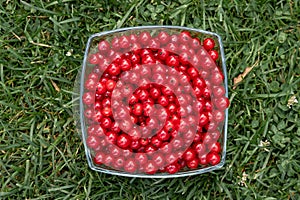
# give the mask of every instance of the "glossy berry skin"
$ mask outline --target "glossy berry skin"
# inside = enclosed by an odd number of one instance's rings
[[[162,31],[158,34],[157,38],[159,42],[163,45],[168,43],[170,40],[170,35],[166,32]]]
[[[93,104],[95,99],[95,98],[92,92],[87,92],[83,94],[82,100],[84,104],[89,105]]]
[[[140,33],[139,37],[139,41],[141,44],[146,46],[147,45],[148,45],[152,37],[151,36],[149,32],[147,31],[143,31],[145,32]]]
[[[144,167],[146,173],[149,174],[155,174],[157,170],[157,167],[155,162],[151,160],[147,162]]]
[[[207,154],[206,158],[208,163],[213,166],[218,164],[220,162],[220,158],[221,159],[219,154],[215,152],[209,152],[211,153]]]
[[[179,57],[175,55],[171,55],[167,57],[165,62],[166,62],[167,65],[173,67],[178,67],[180,63],[179,58]]]
[[[208,145],[208,150],[212,152],[219,153],[221,152],[221,144],[218,142],[213,143]]]
[[[86,140],[86,143],[89,148],[94,149],[98,148],[100,144],[100,138],[97,137],[93,135],[89,136]]]
[[[101,151],[99,151],[99,153],[98,151],[93,159],[94,163],[98,165],[99,165],[103,164],[105,156],[105,153]]]
[[[206,38],[203,42],[203,47],[208,51],[214,48],[215,44],[214,40],[211,38]]]
[[[191,169],[197,169],[199,164],[199,159],[197,158],[195,158],[191,160],[186,162],[186,165]]]
[[[217,51],[215,50],[210,50],[208,53],[213,60],[216,61],[218,59],[219,55]]]
[[[128,37],[124,35],[120,37],[119,40],[120,48],[125,49],[130,47],[130,41]]]
[[[190,148],[183,154],[182,158],[186,161],[190,161],[196,158],[196,152],[191,148]]]
[[[180,165],[176,163],[174,163],[167,165],[165,168],[166,172],[168,172],[170,174],[174,174],[179,171],[180,167]]]
[[[109,45],[108,41],[104,41],[106,40],[102,41],[98,44],[98,49],[100,53],[105,54],[110,50],[110,43]]]
[[[111,119],[108,117],[104,117],[100,120],[102,121],[100,122],[102,127],[105,128],[110,128],[110,127],[112,123]]]
[[[229,99],[226,97],[221,97],[213,100],[214,104],[216,107],[217,108],[220,110],[225,110],[229,105]]]
[[[117,140],[117,144],[120,148],[125,149],[131,145],[131,139],[129,135],[125,134],[120,134],[122,135],[118,136]]]
[[[182,31],[179,35],[179,41],[183,44],[189,44],[191,40],[191,36],[189,32],[187,31]]]
[[[133,173],[137,170],[137,164],[135,159],[131,158],[127,160],[126,160],[124,164],[124,169],[126,172]]]

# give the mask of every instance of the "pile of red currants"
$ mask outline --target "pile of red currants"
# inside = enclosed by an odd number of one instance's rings
[[[82,99],[84,107],[84,115],[87,126],[85,141],[91,155],[94,165],[113,170],[126,172],[132,174],[145,174],[166,173],[172,174],[182,171],[194,170],[216,165],[221,161],[223,142],[222,133],[224,125],[225,111],[229,104],[224,85],[224,75],[218,65],[219,53],[214,40],[210,37],[201,41],[197,35],[193,35],[188,31],[175,32],[143,30],[129,34],[122,34],[109,38],[101,38],[94,49],[89,50],[86,66],[93,70],[86,74]]]

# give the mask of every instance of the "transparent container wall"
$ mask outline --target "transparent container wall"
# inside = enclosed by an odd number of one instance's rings
[[[134,177],[175,177],[192,175],[207,172],[222,167],[225,161],[227,126],[227,108],[229,103],[227,96],[227,78],[224,54],[221,39],[217,34],[190,28],[166,26],[155,26],[153,27],[140,27],[121,29],[92,35],[87,44],[83,65],[76,87],[80,89],[79,106],[80,112],[75,112],[80,119],[79,123],[89,166],[94,170],[101,172],[118,175]],[[78,111],[78,104],[74,109]]]

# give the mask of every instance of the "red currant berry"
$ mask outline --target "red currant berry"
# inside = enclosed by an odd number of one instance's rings
[[[179,61],[179,57],[175,55],[171,55],[167,57],[165,62],[166,62],[167,65],[171,67],[178,67],[180,63]]]
[[[91,135],[87,137],[86,142],[87,146],[92,149],[97,149],[99,147],[100,143],[100,138],[99,138],[94,135]]]
[[[174,174],[178,172],[180,168],[179,164],[177,163],[173,163],[171,164],[170,164],[165,167],[166,172],[168,172],[170,174]]]
[[[199,164],[199,159],[197,158],[195,158],[191,160],[186,162],[186,165],[191,169],[197,169]]]
[[[203,43],[203,46],[207,51],[213,49],[215,45],[215,43],[213,39],[211,38],[206,38]]]
[[[120,48],[124,49],[129,48],[131,43],[128,37],[124,35],[119,38],[119,42]]]
[[[122,134],[118,136],[117,141],[118,142],[116,142],[119,147],[123,149],[125,149],[130,146],[131,142],[131,139],[129,135],[125,134]]]
[[[182,157],[185,161],[189,161],[193,160],[196,156],[196,152],[191,148],[188,148],[184,153]]]
[[[161,31],[158,35],[157,37],[160,42],[162,45],[167,44],[170,40],[170,36],[167,32]]]
[[[89,105],[93,104],[95,99],[95,96],[93,92],[87,92],[83,94],[82,99],[82,100],[84,104]]]
[[[221,151],[221,144],[218,142],[214,142],[216,143],[212,143],[211,145],[208,145],[208,150],[212,152],[220,153]]]
[[[221,159],[219,154],[215,152],[211,152],[207,154],[206,158],[208,163],[213,166],[218,164],[220,162],[220,158]]]
[[[215,50],[210,50],[208,53],[213,60],[216,61],[218,59],[219,55],[217,51]]]
[[[148,45],[152,37],[151,36],[149,32],[147,31],[142,31],[144,32],[140,33],[139,37],[139,41],[141,44],[146,46],[147,45]]]
[[[104,128],[110,128],[110,127],[112,123],[111,119],[108,117],[104,117],[102,118],[101,119],[101,126]]]
[[[94,163],[98,165],[99,165],[103,164],[105,156],[105,153],[101,151],[99,151],[99,153],[98,151],[93,159]]]
[[[137,170],[137,166],[136,161],[132,158],[128,159],[127,159],[124,164],[124,169],[126,172],[133,173]]]
[[[99,42],[98,47],[99,52],[103,54],[105,54],[109,51],[107,50],[110,50],[110,45],[107,41],[103,40],[104,41]]]

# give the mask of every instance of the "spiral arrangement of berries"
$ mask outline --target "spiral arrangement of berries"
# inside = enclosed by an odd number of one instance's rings
[[[85,141],[94,165],[104,168],[134,174],[176,173],[180,171],[195,170],[205,167],[217,165],[220,161],[222,152],[222,132],[226,109],[229,105],[229,99],[225,96],[224,75],[218,65],[219,54],[213,37],[200,39],[199,35],[193,35],[188,31],[167,31],[157,30],[127,31],[113,35],[113,37],[102,37],[90,51],[88,55],[87,64],[88,72],[85,73],[84,90],[81,101],[84,107],[83,112],[87,126]]]

